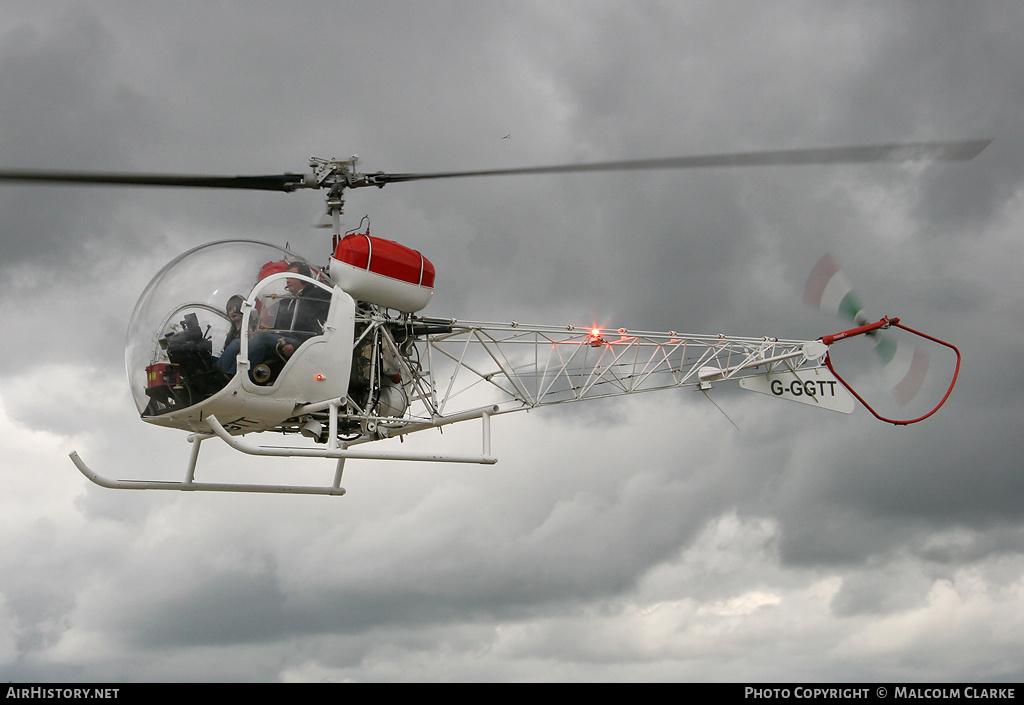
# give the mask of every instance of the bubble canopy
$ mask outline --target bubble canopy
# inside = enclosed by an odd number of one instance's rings
[[[209,341],[211,354],[215,357],[222,353],[231,324],[226,308],[229,301],[234,296],[247,297],[263,275],[270,270],[282,271],[287,263],[302,262],[310,266],[316,277],[319,273],[307,260],[285,249],[270,244],[244,240],[233,240],[205,244],[183,253],[165,266],[149,283],[135,307],[127,333],[125,358],[127,374],[133,397],[140,413],[144,415],[151,401],[147,393],[147,368],[168,359],[160,341],[170,334],[180,333],[186,320],[197,322],[202,336]]]

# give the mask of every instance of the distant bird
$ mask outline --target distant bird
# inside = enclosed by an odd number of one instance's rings
[[[510,133],[501,138],[502,139],[508,139],[510,137]]]

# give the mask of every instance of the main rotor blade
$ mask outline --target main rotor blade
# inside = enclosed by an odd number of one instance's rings
[[[966,161],[972,159],[990,144],[992,139],[906,143],[879,145],[768,151],[619,161],[505,169],[452,172],[379,174],[372,175],[373,185],[419,180],[497,175],[538,174],[624,170],[711,168],[730,167],[888,162],[897,163],[916,161]]]
[[[543,174],[629,170],[709,168],[724,167],[884,162],[896,163],[912,161],[967,161],[980,153],[992,139],[971,140],[770,151],[603,162],[489,170],[425,173],[388,173],[362,174],[347,172],[343,175],[343,187],[352,188],[431,179],[520,174]],[[334,181],[319,182],[315,176],[290,173],[276,175],[232,176],[77,172],[70,171],[0,170],[0,182],[52,183],[190,187],[258,190],[288,192],[303,188],[323,188]]]
[[[260,190],[289,192],[305,186],[304,176],[300,174],[290,174],[255,176],[222,176],[77,172],[66,171],[0,170],[0,181],[35,183],[61,183],[191,187]]]

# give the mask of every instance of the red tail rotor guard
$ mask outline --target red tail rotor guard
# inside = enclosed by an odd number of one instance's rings
[[[919,422],[933,415],[947,400],[956,382],[960,367],[961,359],[960,350],[951,344],[913,329],[901,324],[899,318],[882,317],[879,321],[835,334],[823,336],[820,340],[827,346],[844,339],[855,336],[894,326],[925,339],[953,350],[957,357],[956,366],[950,384],[945,394],[939,402],[931,411],[917,418],[905,420],[892,419],[882,416],[871,407],[834,368],[829,353],[825,357],[825,364],[831,372],[850,393],[873,415],[881,421],[897,425],[908,425]]]

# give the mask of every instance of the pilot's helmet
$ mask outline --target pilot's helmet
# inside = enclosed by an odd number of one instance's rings
[[[234,314],[240,314],[242,306],[245,298],[237,294],[230,297],[226,305],[225,310],[229,317],[230,318]]]

